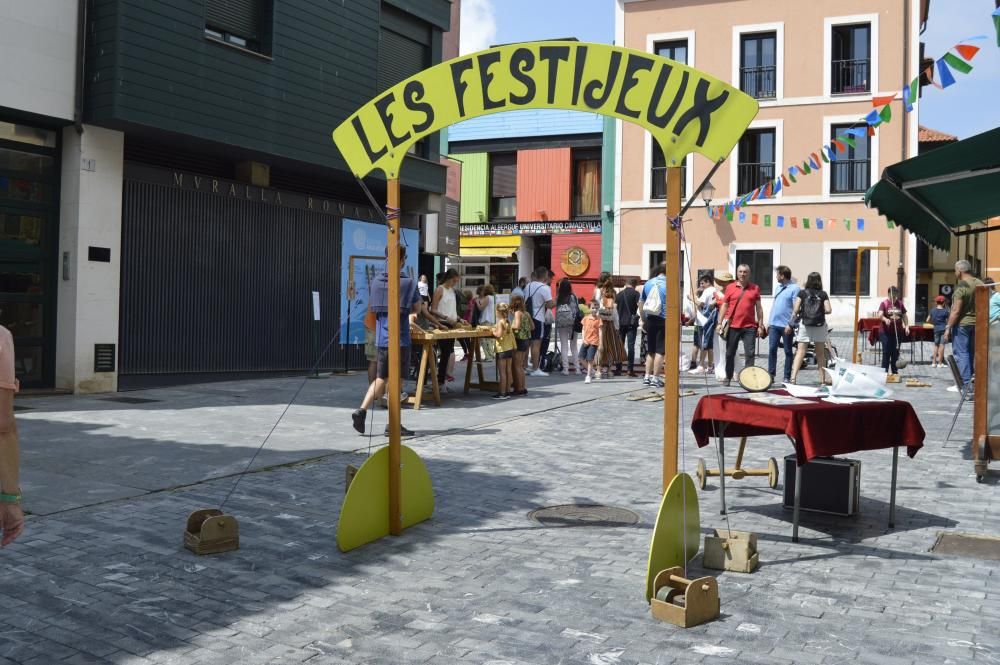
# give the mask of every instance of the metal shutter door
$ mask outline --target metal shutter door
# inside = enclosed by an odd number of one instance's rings
[[[492,155],[490,159],[491,163],[491,197],[511,197],[516,196],[516,153]]]
[[[388,29],[382,28],[380,32],[380,46],[379,50],[377,84],[380,92],[420,72],[426,67],[427,59],[427,46]]]
[[[260,0],[206,0],[206,25],[240,37],[252,40],[258,40],[260,9]]]

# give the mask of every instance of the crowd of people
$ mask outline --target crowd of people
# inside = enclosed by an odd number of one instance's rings
[[[546,267],[538,267],[501,300],[488,283],[473,291],[458,289],[459,275],[453,268],[438,275],[433,293],[425,276],[416,281],[401,275],[401,316],[424,329],[451,328],[460,320],[493,329],[493,339],[481,339],[483,359],[496,359],[499,390],[493,397],[501,401],[528,394],[527,379],[572,372],[588,383],[614,376],[638,377],[641,368],[643,385],[663,388],[667,288],[666,263],[661,263],[641,287],[634,277],[616,290],[611,273],[601,273],[591,291],[565,277],[553,285],[555,274]],[[696,289],[686,296],[682,321],[693,326],[692,354],[685,369],[693,375],[713,375],[725,386],[731,386],[741,348],[744,366],[755,365],[758,340],[767,340],[767,369],[773,380],[796,384],[808,358],[823,368],[836,360],[828,320],[834,309],[819,272],[809,272],[801,286],[788,266],[778,265],[774,273],[775,286],[766,317],[760,287],[751,281],[751,267],[739,264],[735,276],[724,270],[700,277]],[[944,366],[945,347],[950,341],[963,382],[971,383],[974,358],[975,289],[981,282],[973,276],[967,260],[955,265],[956,283],[952,304],[939,296],[926,321],[934,327],[933,367]],[[369,390],[353,417],[355,429],[363,433],[367,410],[384,394],[388,345],[384,275],[372,285],[371,308],[373,316]],[[900,347],[910,336],[909,313],[896,287],[890,287],[878,308],[882,368],[889,374],[898,374]],[[438,341],[437,380],[445,393],[454,380],[455,340]],[[409,328],[403,325],[403,376],[415,377],[415,367],[409,356]],[[992,294],[991,321],[1000,318],[1000,293]],[[468,363],[473,355],[469,340],[458,340]],[[819,382],[829,383],[829,374],[819,371]],[[643,357],[636,363],[637,345]],[[784,358],[779,375],[779,355]]]

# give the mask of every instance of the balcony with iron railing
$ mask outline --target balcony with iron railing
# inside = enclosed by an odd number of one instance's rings
[[[747,94],[756,99],[776,99],[776,66],[758,66],[756,67],[742,67],[740,73],[740,89]]]
[[[833,60],[831,64],[832,69],[831,84],[831,94],[865,94],[870,92],[870,59]]]
[[[868,159],[862,160],[839,159],[830,164],[831,182],[829,191],[833,194],[864,193],[870,186],[870,163]]]
[[[650,190],[651,194],[650,198],[656,200],[665,200],[667,195],[666,176],[667,167],[651,167],[651,186]],[[686,165],[682,165],[680,170],[681,178],[681,199],[687,198],[686,185]]]
[[[747,163],[743,162],[738,165],[738,193],[742,195],[774,179],[775,175],[775,163]]]

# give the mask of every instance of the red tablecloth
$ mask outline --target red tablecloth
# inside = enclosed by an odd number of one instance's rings
[[[921,326],[915,326],[910,328],[909,341],[916,342],[933,341],[934,337],[934,329]]]
[[[785,434],[793,440],[800,465],[816,457],[850,454],[859,451],[905,446],[911,459],[923,445],[925,432],[910,403],[903,401],[864,402],[841,406],[809,398],[809,404],[776,406],[721,394],[702,396],[693,415],[692,428],[699,447],[704,447],[717,432],[720,424],[726,424],[725,436],[732,437]],[[777,394],[788,394],[783,391],[773,391]]]

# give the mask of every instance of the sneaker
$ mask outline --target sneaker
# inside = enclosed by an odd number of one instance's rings
[[[655,378],[651,384],[650,383],[651,386],[656,388],[663,389],[665,386],[663,379],[659,378]]]
[[[510,393],[505,393],[500,395],[499,399],[504,400],[510,399],[511,395]]]
[[[584,381],[585,384],[590,384],[592,381],[590,374],[588,373],[585,378]]]
[[[651,385],[652,381],[652,377],[648,375],[645,375],[642,380],[643,385]]]
[[[550,374],[539,369],[537,369],[532,371],[529,375],[535,377],[546,377]]]
[[[400,428],[400,433],[401,437],[411,437],[416,436],[414,432],[401,425]],[[388,437],[390,434],[388,425],[387,425],[384,432],[384,436]]]
[[[442,393],[449,393],[452,391],[451,390],[447,384],[440,384],[439,387],[439,392]]]
[[[365,423],[367,414],[365,410],[361,409],[356,409],[352,414],[352,424],[354,429],[360,434],[364,434],[365,430]]]
[[[957,386],[953,385],[952,385],[945,389],[949,392],[952,392],[956,393],[960,392],[960,391]]]
[[[409,397],[409,395],[406,391],[402,391],[400,397],[401,403],[405,403]]]
[[[603,376],[603,373],[599,372],[596,372],[594,378],[595,381],[601,380]]]
[[[706,373],[706,369],[702,367],[698,367],[694,369],[689,371],[688,373],[692,375],[701,375]]]
[[[561,373],[564,376],[568,376],[569,374],[569,373],[568,369],[563,369]]]
[[[490,397],[493,399],[502,399],[504,398],[503,394],[499,393],[497,393],[493,395]]]

